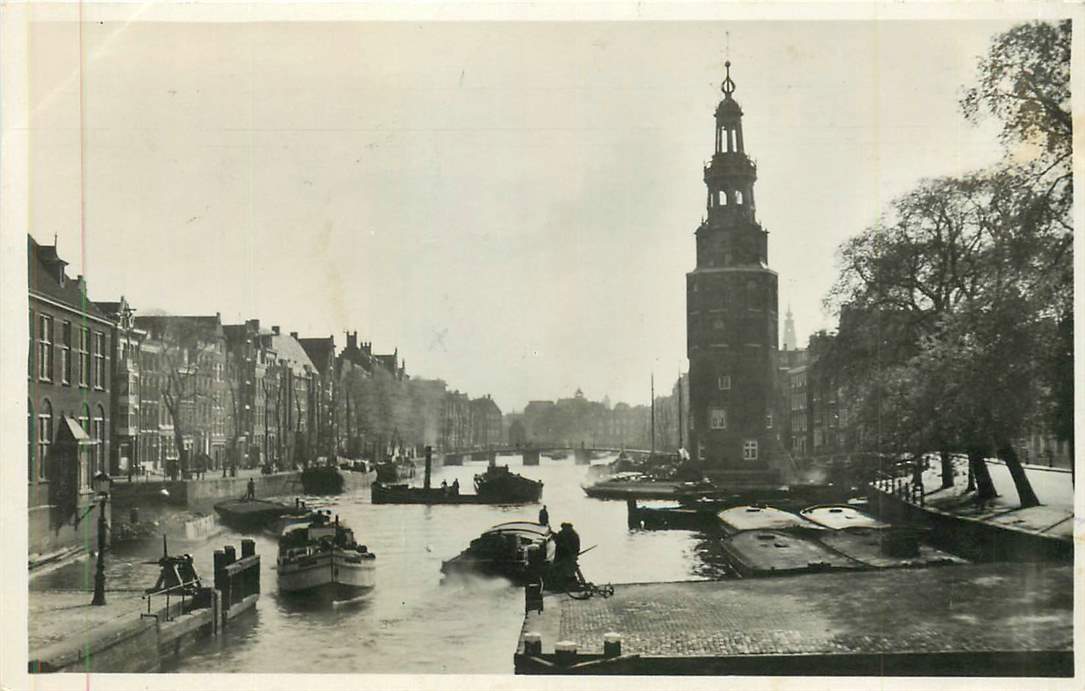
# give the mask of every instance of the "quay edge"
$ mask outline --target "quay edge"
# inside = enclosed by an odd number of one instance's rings
[[[743,580],[623,584],[615,585],[613,597],[574,600],[562,594],[544,596],[541,607],[527,611],[513,660],[516,674],[722,675],[1003,676],[1069,677],[1073,675],[1073,568],[1065,565],[1002,563],[807,575]],[[1045,623],[1024,628],[1015,623],[1024,615]],[[618,636],[618,644],[606,645],[607,634]]]

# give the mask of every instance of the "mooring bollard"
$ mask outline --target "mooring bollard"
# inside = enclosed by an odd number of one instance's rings
[[[525,585],[525,614],[533,610],[541,613],[543,610],[543,600],[542,583],[538,581]]]
[[[534,632],[529,632],[524,635],[524,655],[540,656],[542,652],[542,643],[541,634]]]
[[[603,655],[608,658],[621,656],[621,651],[622,643],[620,634],[616,632],[609,632],[604,635]]]
[[[560,641],[555,644],[555,662],[560,666],[570,666],[575,664],[577,655],[577,643],[572,641]]]

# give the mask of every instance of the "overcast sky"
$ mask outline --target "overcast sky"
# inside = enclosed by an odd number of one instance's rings
[[[780,324],[790,303],[802,344],[812,331],[834,325],[820,304],[836,275],[835,248],[923,177],[958,173],[991,164],[999,155],[993,124],[976,127],[962,120],[957,103],[961,88],[973,80],[976,58],[1008,22],[495,24],[91,24],[84,26],[84,244],[80,242],[79,42],[74,24],[38,24],[30,31],[30,231],[43,243],[59,235],[60,252],[88,279],[92,300],[125,296],[138,308],[221,315],[227,323],[254,317],[310,337],[356,330],[381,353],[398,347],[412,375],[442,378],[475,396],[490,392],[505,411],[582,389],[591,398],[646,402],[651,371],[661,392],[685,367],[685,273],[694,267],[694,231],[705,211],[701,163],[710,156],[727,30],[737,99],[743,108],[745,149],[758,162],[757,212],[769,234],[769,263],[780,276]]]

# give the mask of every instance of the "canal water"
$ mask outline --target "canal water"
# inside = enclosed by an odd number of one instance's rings
[[[226,635],[200,644],[168,671],[191,672],[400,673],[511,673],[514,648],[523,618],[524,591],[501,578],[465,577],[442,581],[441,562],[458,554],[486,528],[505,521],[536,520],[540,504],[511,507],[472,505],[448,506],[372,505],[368,489],[353,494],[309,500],[336,513],[377,556],[377,587],[354,603],[338,606],[305,604],[277,594],[274,566],[277,545],[268,535],[253,536],[262,559],[262,595],[255,611],[232,624]],[[624,502],[589,499],[581,488],[588,468],[575,465],[571,457],[557,462],[543,457],[539,466],[523,467],[518,456],[501,456],[498,462],[521,474],[544,482],[543,498],[554,526],[570,520],[579,532],[583,548],[595,546],[580,559],[585,578],[598,584],[724,578],[727,570],[713,540],[695,532],[629,530]],[[109,589],[143,589],[154,584],[158,568],[152,563],[161,553],[161,544],[120,547],[109,555]],[[171,545],[171,552],[191,552],[202,577],[211,582],[213,551],[229,543],[238,546],[243,536],[228,530],[202,543]],[[93,578],[91,561],[35,579],[34,588],[89,588]],[[464,466],[435,468],[432,482],[458,480],[464,491],[471,491],[474,475],[485,470],[485,462],[468,462]]]

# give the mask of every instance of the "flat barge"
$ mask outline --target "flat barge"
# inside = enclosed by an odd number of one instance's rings
[[[213,506],[223,522],[233,528],[245,531],[258,531],[282,516],[294,510],[291,506],[283,503],[258,499],[243,499],[220,502]]]

